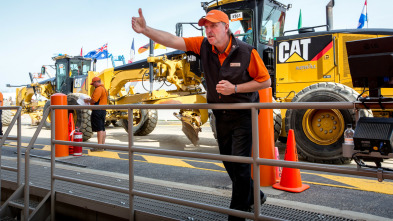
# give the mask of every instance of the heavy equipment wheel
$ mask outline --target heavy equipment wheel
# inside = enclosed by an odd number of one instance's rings
[[[112,120],[111,122],[114,127],[121,127],[122,126],[121,121],[117,120]]]
[[[285,123],[287,133],[289,129],[293,129],[295,135],[297,150],[300,156],[306,160],[312,162],[341,164],[349,163],[350,159],[342,156],[342,144],[344,141],[343,134],[347,124],[355,125],[355,113],[353,109],[329,109],[325,110],[315,109],[288,109],[286,115]],[[341,84],[327,82],[315,84],[303,89],[293,98],[292,102],[351,102],[356,100],[359,94],[351,88]],[[361,110],[359,115],[368,117],[372,115],[371,111],[365,110]]]
[[[282,124],[282,121],[281,110],[279,109],[273,109],[273,113],[274,131],[274,141],[275,143],[278,139],[281,131]],[[210,126],[212,130],[214,138],[217,139],[216,130],[216,124],[215,117],[213,113],[209,111],[209,118]],[[273,97],[273,102],[275,102],[274,98]]]
[[[281,110],[279,109],[273,109],[273,113],[274,131],[274,142],[276,142],[279,138],[280,132],[281,134],[282,123],[282,119]],[[273,99],[273,103],[275,103],[274,97]]]
[[[133,121],[135,122],[133,126],[133,134],[139,136],[144,136],[149,134],[155,129],[158,119],[158,117],[157,110],[153,109],[141,109],[139,112],[139,116]],[[126,119],[121,119],[121,124],[126,131],[128,132],[128,120]]]
[[[216,123],[216,119],[212,111],[210,109],[209,112],[209,120],[211,129],[213,133],[214,138],[217,140],[217,136]]]
[[[1,121],[3,126],[9,126],[13,118],[13,115],[11,110],[3,110],[2,112]]]
[[[92,137],[93,133],[91,125],[91,110],[85,109],[81,109],[83,110],[69,110],[73,115],[75,126],[79,128],[80,132],[84,133],[83,134],[83,141],[87,141],[88,140]],[[67,95],[67,101],[68,105],[80,105],[76,102],[79,98],[80,94],[74,93],[76,94],[71,94]]]
[[[51,114],[49,113],[48,117],[45,119],[44,126],[47,129],[51,129]],[[44,112],[48,109],[51,104],[50,100],[49,100],[45,103],[43,111]]]
[[[108,127],[113,123],[111,121],[105,121],[105,125],[103,126]]]

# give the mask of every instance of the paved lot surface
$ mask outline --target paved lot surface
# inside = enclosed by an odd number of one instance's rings
[[[268,203],[315,211],[324,211],[335,214],[340,213],[349,218],[369,220],[393,219],[393,197],[393,183],[390,179],[380,183],[374,178],[370,178],[333,174],[301,170],[303,183],[310,185],[310,189],[296,194],[277,190],[270,187],[262,188],[269,196]],[[230,195],[231,183],[221,163],[217,161],[204,160],[146,154],[135,154],[135,176],[153,180],[158,183],[174,183],[188,185],[192,188],[214,188]],[[135,146],[163,149],[179,150],[208,153],[218,153],[218,147],[208,124],[203,127],[200,136],[200,146],[194,147],[181,132],[181,123],[174,121],[159,121],[158,126],[150,135],[141,137],[136,136],[134,142]],[[82,157],[67,157],[57,159],[65,162],[75,164],[74,166],[82,165],[90,169],[119,174],[128,174],[128,153],[117,151],[91,152],[89,148],[84,148]],[[43,157],[50,157],[50,130],[42,130],[35,144],[31,154]],[[128,134],[121,128],[115,128],[111,126],[107,130],[107,143],[127,146]],[[28,125],[28,120],[24,117],[22,129],[22,146],[26,147],[36,129]],[[3,156],[15,156],[16,142],[7,140],[3,150]],[[281,159],[283,159],[285,144],[279,143],[275,144],[280,147]],[[390,159],[382,165],[393,169],[393,164]],[[96,143],[95,134],[88,142]],[[353,163],[344,167],[357,167]],[[15,127],[10,134],[16,135]],[[42,162],[47,160],[36,158]]]

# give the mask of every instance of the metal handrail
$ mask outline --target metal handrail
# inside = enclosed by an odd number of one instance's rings
[[[1,166],[0,171],[0,178],[1,176],[2,169],[10,171],[17,172],[17,186],[19,187],[21,184],[21,117],[22,107],[18,106],[0,106],[0,110],[16,110],[16,112],[7,129],[3,135],[2,136],[0,135],[1,140],[0,141],[0,166],[1,164],[2,148],[6,140],[16,140],[17,142],[17,168],[5,166]],[[17,135],[18,136],[14,137],[9,136],[10,133],[12,129],[15,124],[16,121],[17,123]],[[1,181],[0,183],[0,190],[1,188]],[[1,191],[0,193],[0,199],[1,197]]]
[[[340,166],[329,165],[301,162],[293,162],[281,160],[275,160],[259,158],[258,119],[258,109],[351,109],[363,108],[358,102],[330,102],[326,103],[314,102],[299,102],[295,103],[247,103],[225,104],[152,104],[106,105],[92,106],[86,105],[82,106],[78,105],[61,105],[51,106],[52,120],[51,147],[52,151],[51,186],[52,195],[51,210],[51,219],[55,220],[54,206],[55,202],[54,196],[55,196],[54,184],[56,179],[93,186],[129,194],[130,221],[134,219],[134,196],[139,196],[193,207],[252,219],[270,219],[275,220],[275,218],[270,217],[259,214],[260,209],[259,182],[259,165],[278,166],[303,169],[336,173],[340,173],[371,177],[377,177],[376,170],[370,169],[361,169],[347,168]],[[128,148],[123,146],[115,145],[83,143],[79,143],[68,141],[55,140],[55,119],[54,115],[56,109],[121,109],[128,110],[128,121],[133,123],[132,116],[132,110],[135,109],[252,109],[252,129],[253,145],[252,149],[255,154],[251,157],[232,156],[226,155],[191,152],[135,147],[133,143],[133,135],[132,130],[133,124],[128,124],[128,131],[129,141]],[[254,168],[253,172],[254,180],[254,200],[255,210],[254,214],[246,212],[210,205],[145,192],[134,190],[134,160],[133,156],[134,152],[198,158],[235,162],[248,163],[253,164]],[[129,151],[129,187],[128,192],[126,189],[104,184],[56,175],[54,174],[55,164],[55,144],[72,145]],[[384,172],[384,179],[393,179],[393,172]],[[385,107],[392,106],[393,108],[393,103],[387,103]]]

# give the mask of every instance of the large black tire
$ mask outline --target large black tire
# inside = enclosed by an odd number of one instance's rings
[[[47,129],[51,129],[51,114],[49,113],[48,117],[45,119],[44,126]],[[45,104],[44,107],[43,112],[44,112],[49,108],[51,103],[49,99]]]
[[[11,110],[2,110],[1,122],[3,126],[9,126],[13,118],[13,115]]]
[[[88,140],[92,137],[93,133],[91,125],[91,110],[87,109],[84,109],[80,110],[70,110],[73,115],[75,126],[79,128],[80,132],[84,133],[83,134],[83,141],[87,141]],[[68,105],[80,105],[76,102],[79,98],[80,94],[71,94],[67,95],[67,101]]]
[[[344,142],[343,133],[347,124],[356,125],[354,109],[343,109],[339,110],[335,109],[326,110],[310,109],[288,109],[286,115],[285,123],[286,131],[293,129],[295,134],[297,151],[301,157],[310,162],[327,163],[340,164],[349,163],[350,159],[342,156],[342,143]],[[305,88],[301,91],[293,98],[292,102],[351,102],[356,100],[359,94],[351,88],[341,84],[328,82],[314,84]],[[367,117],[372,116],[371,110],[361,110],[359,115]]]
[[[135,120],[137,121],[136,125],[133,125],[133,134],[137,136],[144,136],[150,134],[155,128],[157,124],[158,118],[157,110],[155,109],[141,109],[140,119]],[[128,120],[126,119],[122,119],[121,122],[122,127],[128,132]]]
[[[216,123],[216,119],[212,111],[210,109],[208,113],[209,117],[209,120],[211,129],[213,133],[214,138],[217,140],[217,136]]]
[[[112,123],[111,121],[105,121],[105,127],[109,127]]]
[[[281,110],[279,109],[273,109],[273,114],[274,130],[274,142],[276,142],[279,138],[280,132],[281,134],[282,123],[282,119]],[[274,98],[273,97],[273,102],[275,102]]]

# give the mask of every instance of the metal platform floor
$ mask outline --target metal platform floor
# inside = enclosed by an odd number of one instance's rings
[[[122,219],[127,219],[129,203],[128,195],[116,192],[63,181],[56,181],[56,203],[72,206],[76,213],[67,215],[75,220],[92,220],[92,215],[97,217],[97,213],[93,215],[85,211],[93,211]],[[227,220],[227,215],[223,214],[179,205],[140,197],[135,197],[135,207],[136,220],[147,220],[142,217],[151,214],[150,220]],[[229,207],[230,198],[223,196],[210,194],[202,192],[186,190],[178,188],[135,181],[135,189],[146,192],[153,193],[193,201],[225,207]],[[267,204],[262,205],[261,213],[279,219],[288,220],[351,220],[345,218],[275,205]],[[31,161],[31,172],[30,181],[31,189],[30,193],[37,196],[42,196],[50,190],[50,167],[45,165],[41,162]],[[75,178],[128,188],[128,179],[120,179],[115,177],[100,175],[99,171],[96,173],[77,172],[79,168],[75,167],[75,170],[70,169],[56,168],[55,174],[68,177]],[[2,188],[11,189],[16,189],[16,172],[2,170]],[[16,162],[13,160],[6,160],[2,159],[2,166],[16,167]],[[57,218],[62,218],[57,215]]]

